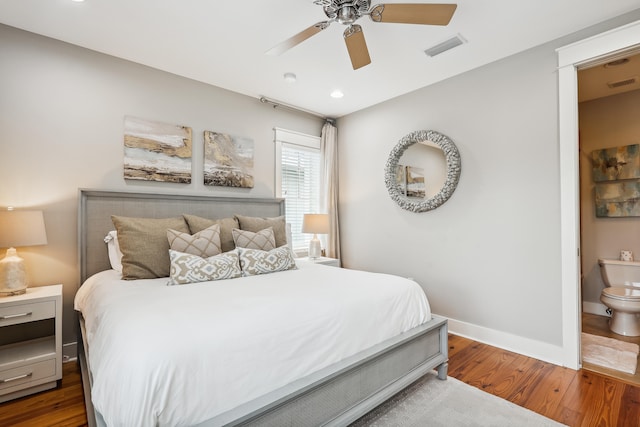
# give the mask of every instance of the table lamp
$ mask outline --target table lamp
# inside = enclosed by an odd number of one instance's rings
[[[321,257],[321,243],[316,234],[329,234],[329,218],[328,214],[304,214],[303,218],[302,233],[314,233],[313,237],[310,242],[309,247],[309,258],[315,259]]]
[[[6,296],[24,294],[28,286],[27,277],[24,260],[17,255],[16,247],[43,245],[47,244],[47,239],[42,211],[23,211],[10,209],[0,211],[0,248],[8,248],[5,258],[0,261],[0,296]]]

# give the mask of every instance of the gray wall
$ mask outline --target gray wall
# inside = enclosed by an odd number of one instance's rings
[[[0,206],[43,209],[49,242],[47,246],[19,249],[26,263],[33,286],[57,283],[64,284],[63,342],[68,343],[76,340],[75,316],[72,305],[78,282],[76,240],[77,188],[92,188],[141,191],[262,197],[274,197],[274,158],[273,127],[280,127],[319,136],[322,119],[270,107],[252,98],[9,27],[0,25],[0,142],[2,149],[0,157]],[[190,126],[193,130],[193,182],[188,185],[123,180],[123,120],[125,115]],[[246,190],[206,187],[202,184],[203,130],[212,130],[252,138],[255,144],[255,188]]]
[[[618,218],[596,218],[595,213],[595,186],[592,176],[591,151],[599,149],[640,143],[640,89],[635,91],[581,103],[579,107],[580,142],[581,224],[581,256],[583,280],[582,288],[586,311],[602,314],[604,309],[599,300],[600,294],[605,285],[602,281],[597,259],[604,258],[617,259],[622,249],[632,249],[635,259],[640,259],[640,217]]]
[[[498,337],[499,344],[524,352],[516,343],[509,343],[509,338],[522,337],[542,348],[562,345],[561,271],[560,260],[560,177],[559,173],[557,56],[556,48],[638,19],[639,13],[633,13],[510,57],[339,119],[340,143],[340,211],[343,263],[346,267],[388,272],[414,278],[426,291],[434,311],[489,337]],[[416,214],[400,209],[388,196],[384,183],[384,167],[389,152],[402,136],[419,129],[431,129],[448,135],[457,145],[462,157],[462,172],[459,185],[451,199],[434,211]]]

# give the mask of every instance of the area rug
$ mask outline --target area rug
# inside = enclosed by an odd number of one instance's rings
[[[444,381],[438,379],[434,374],[428,374],[417,382],[354,423],[349,427],[454,427],[459,426],[524,427],[529,426],[534,427],[559,426],[563,425],[527,409],[466,384],[450,376]]]
[[[636,371],[639,348],[637,344],[622,341],[610,338],[583,333],[581,339],[582,347],[582,360],[592,364],[628,373],[633,375]]]

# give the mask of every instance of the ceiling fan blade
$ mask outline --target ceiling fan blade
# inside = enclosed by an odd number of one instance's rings
[[[329,26],[332,20],[319,22],[311,26],[297,34],[282,42],[272,48],[265,53],[271,55],[279,55],[290,49],[311,37],[325,29]]]
[[[457,7],[457,4],[380,4],[373,7],[370,12],[370,18],[375,22],[398,23],[433,25],[448,25]]]
[[[352,64],[354,70],[356,70],[371,63],[371,61],[362,29],[360,25],[355,24],[348,27],[343,34],[348,51]]]

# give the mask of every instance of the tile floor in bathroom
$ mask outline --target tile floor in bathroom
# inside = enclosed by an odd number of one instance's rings
[[[582,331],[589,334],[603,336],[613,338],[623,341],[635,343],[640,345],[640,337],[628,337],[616,334],[610,331],[608,325],[609,317],[586,313],[582,313]],[[601,367],[587,363],[583,363],[583,369],[596,372],[619,379],[623,381],[631,384],[640,386],[640,369],[637,369],[635,374],[631,375],[626,373]]]

